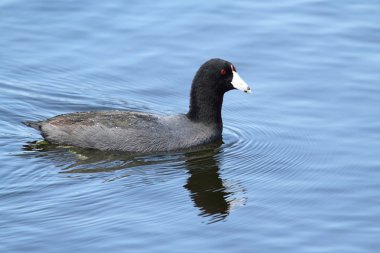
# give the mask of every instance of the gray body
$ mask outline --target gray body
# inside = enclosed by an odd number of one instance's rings
[[[163,116],[136,112],[120,111],[99,111],[95,112],[83,112],[60,115],[49,119],[45,121],[33,122],[28,122],[25,124],[40,130],[45,139],[51,143],[55,144],[75,146],[85,148],[92,148],[100,150],[112,150],[134,152],[158,152],[185,149],[212,142],[220,138],[222,130],[214,126],[191,121],[186,115],[179,115]]]

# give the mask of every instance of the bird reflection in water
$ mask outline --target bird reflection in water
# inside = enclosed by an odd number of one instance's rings
[[[190,175],[184,187],[190,191],[190,196],[193,201],[195,206],[199,208],[202,216],[212,216],[210,223],[225,219],[234,205],[238,203],[241,205],[245,202],[244,198],[237,198],[240,193],[244,192],[243,188],[238,186],[238,184],[230,184],[223,180],[220,175],[219,161],[218,158],[220,157],[219,148],[215,148],[215,149],[199,152],[195,154],[191,153],[186,153],[186,166]]]
[[[154,167],[158,176],[162,170],[162,164],[166,167],[172,165],[177,169],[187,169],[189,176],[184,187],[189,191],[191,199],[196,207],[200,210],[200,215],[206,217],[210,217],[209,223],[217,222],[225,219],[229,214],[232,208],[236,206],[241,206],[245,204],[244,189],[239,183],[229,180],[222,179],[220,172],[220,161],[222,154],[221,143],[208,145],[202,148],[184,153],[180,152],[171,154],[147,155],[141,155],[121,153],[110,153],[93,150],[88,150],[70,147],[63,147],[42,143],[31,142],[23,147],[23,151],[33,151],[23,153],[22,156],[45,157],[55,161],[62,169],[61,173],[71,175],[120,171],[122,172],[122,176],[117,176],[116,178],[108,179],[107,182],[135,175],[144,176],[141,172],[141,168],[148,166],[151,173],[152,166]],[[139,173],[132,173],[136,168]],[[129,171],[123,174],[127,170]]]

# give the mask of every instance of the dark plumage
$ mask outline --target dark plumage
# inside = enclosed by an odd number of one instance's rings
[[[211,59],[202,65],[197,72],[192,83],[190,98],[190,108],[187,114],[168,116],[162,116],[138,112],[120,111],[79,112],[61,115],[42,121],[29,121],[24,123],[29,126],[39,130],[44,138],[51,143],[103,150],[112,150],[134,152],[158,152],[185,149],[204,144],[213,142],[221,138],[223,125],[221,111],[224,93],[234,88],[250,93],[250,89],[237,73],[235,68],[230,62],[220,59]]]

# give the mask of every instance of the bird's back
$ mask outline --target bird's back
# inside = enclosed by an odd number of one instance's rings
[[[185,115],[167,116],[162,116],[138,112],[118,111],[99,111],[95,112],[83,112],[60,115],[49,119],[45,121],[33,122],[29,122],[28,125],[40,130],[45,139],[54,144],[77,146],[84,148],[92,148],[102,150],[113,150],[135,152],[150,152],[167,151],[187,148],[211,142],[219,137],[221,133],[217,133],[215,129],[212,127],[190,121]]]

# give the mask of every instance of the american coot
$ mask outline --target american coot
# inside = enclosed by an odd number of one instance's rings
[[[220,140],[223,126],[221,112],[224,93],[233,89],[238,89],[247,93],[251,92],[250,88],[239,76],[234,65],[227,61],[220,59],[211,59],[204,63],[197,72],[192,83],[190,98],[190,107],[187,114],[164,116],[138,112],[120,111],[104,111],[80,112],[61,115],[42,121],[28,121],[23,123],[40,131],[45,140],[53,144],[65,145],[113,151],[146,152],[158,152],[185,149]]]

